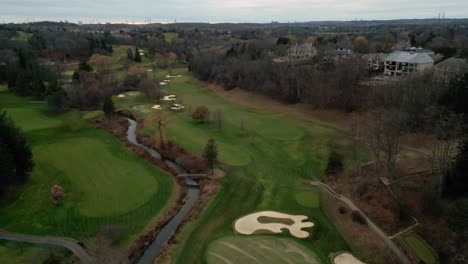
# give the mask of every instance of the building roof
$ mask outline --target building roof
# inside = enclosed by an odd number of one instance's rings
[[[448,59],[443,61],[435,65],[436,69],[448,69],[453,70],[468,71],[468,62],[466,59],[458,58],[450,58]]]
[[[386,59],[386,61],[391,61],[407,63],[423,64],[430,63],[434,63],[434,60],[426,53],[416,53],[400,51],[398,51],[391,53]]]
[[[389,54],[379,53],[370,53],[362,55],[362,58],[366,60],[372,59],[373,60],[379,60],[384,61],[388,55]]]
[[[428,53],[429,55],[433,55],[434,53],[435,52],[429,49],[425,49],[420,47],[419,48],[413,47],[409,48],[404,48],[399,51],[402,51],[418,53]]]

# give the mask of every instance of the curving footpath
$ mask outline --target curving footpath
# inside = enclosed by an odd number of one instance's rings
[[[407,257],[399,247],[374,223],[349,199],[336,193],[327,185],[319,181],[313,181],[310,183],[314,186],[319,187],[323,189],[328,193],[334,197],[345,203],[348,207],[354,211],[359,211],[366,220],[369,227],[372,230],[380,237],[381,237],[386,244],[389,248],[399,259],[401,263],[406,264],[410,263]]]
[[[80,244],[78,241],[68,238],[57,237],[49,236],[39,236],[20,234],[2,231],[0,231],[0,240],[5,240],[28,243],[44,245],[51,245],[55,246],[64,247],[68,249],[74,253],[80,260],[82,264],[93,264],[93,259]]]

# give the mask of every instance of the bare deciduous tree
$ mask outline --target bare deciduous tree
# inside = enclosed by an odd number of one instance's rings
[[[146,118],[145,123],[152,125],[154,125],[158,131],[159,135],[159,139],[161,147],[163,148],[165,147],[163,133],[163,128],[169,125],[170,121],[170,115],[166,112],[163,110],[153,110]]]
[[[380,173],[380,162],[382,158],[384,164],[387,169],[387,175],[389,178],[393,178],[395,172],[396,158],[401,148],[401,136],[404,130],[405,124],[405,114],[397,109],[393,108],[394,109],[377,110],[370,112],[367,118],[368,130],[367,139],[373,153],[378,171]]]

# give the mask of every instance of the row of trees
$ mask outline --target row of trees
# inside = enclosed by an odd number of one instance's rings
[[[197,56],[191,61],[190,68],[199,79],[219,83],[226,89],[238,88],[261,93],[291,103],[308,103],[320,107],[333,107],[347,111],[353,111],[363,104],[364,95],[367,93],[367,89],[358,85],[366,73],[363,64],[357,60],[350,60],[339,64],[327,70],[322,70],[306,65],[296,65],[292,66],[285,63],[274,63],[265,51],[259,51],[250,45],[245,48],[243,46],[230,48],[225,54],[212,50],[204,52]]]
[[[5,111],[1,111],[0,114],[0,196],[2,195],[11,188],[26,181],[29,173],[32,171],[34,164],[32,157],[32,153],[23,133],[7,115]]]

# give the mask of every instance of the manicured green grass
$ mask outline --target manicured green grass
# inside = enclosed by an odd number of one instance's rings
[[[167,33],[163,33],[164,37],[164,39],[165,41],[170,43],[170,42],[178,40],[178,33],[174,32],[165,32]]]
[[[33,246],[29,244],[13,242],[0,241],[0,263],[11,264],[23,264],[27,263],[36,264],[41,264],[52,254],[58,257],[63,257],[70,253],[61,248],[45,246]]]
[[[439,263],[438,259],[433,250],[422,238],[417,235],[413,233],[412,234],[404,235],[402,238],[403,240],[415,255],[426,264],[435,264]]]
[[[266,210],[273,210],[290,214],[306,215],[315,224],[310,237],[302,240],[293,239],[315,253],[322,263],[329,263],[328,255],[333,252],[349,251],[349,247],[341,237],[320,206],[320,193],[309,185],[310,180],[319,179],[323,176],[329,153],[333,147],[348,156],[347,143],[343,134],[336,129],[313,122],[305,121],[283,113],[263,112],[240,106],[226,101],[212,93],[208,88],[199,85],[186,70],[174,70],[172,75],[182,74],[183,78],[173,78],[171,83],[162,89],[168,94],[175,94],[179,102],[186,106],[186,111],[179,113],[172,113],[172,120],[165,131],[167,137],[195,153],[200,154],[209,138],[213,138],[217,142],[221,166],[227,173],[221,181],[222,190],[201,216],[184,227],[177,239],[179,243],[170,251],[171,259],[178,263],[201,263],[211,242],[235,235],[233,228],[234,221],[241,216],[257,211]],[[193,121],[190,116],[190,111],[201,105],[205,105],[213,112],[219,110],[223,112],[223,125],[222,130],[217,129],[213,121],[203,124]],[[134,105],[153,104],[142,96],[116,100],[117,106],[131,110]],[[150,124],[146,124],[145,132],[149,134],[155,133]],[[158,71],[159,79],[165,78],[166,72]],[[272,238],[289,237],[286,235],[271,235]],[[132,110],[143,117],[145,113]]]
[[[173,178],[132,153],[114,136],[102,130],[96,129],[86,123],[78,112],[74,111],[61,115],[53,115],[48,113],[43,102],[32,103],[26,98],[20,98],[8,93],[0,93],[0,104],[20,127],[24,129],[33,152],[35,167],[27,183],[16,192],[16,196],[0,203],[0,227],[9,231],[41,235],[46,234],[73,237],[77,239],[86,239],[95,234],[104,225],[121,225],[125,230],[125,242],[140,232],[166,207],[175,202],[174,182]],[[56,206],[50,201],[50,189],[55,183],[63,187],[65,195],[62,201]]]
[[[281,264],[285,263],[298,264],[306,263],[313,264],[319,264],[320,262],[315,253],[294,240],[285,238],[275,238],[271,236],[257,236],[253,237],[239,236],[229,236],[215,241],[210,244],[206,253],[206,259],[209,264],[220,263],[262,263]]]
[[[30,33],[27,33],[23,31],[17,31],[17,33],[18,35],[12,39],[14,39],[24,41],[28,41],[28,40],[31,35]]]

